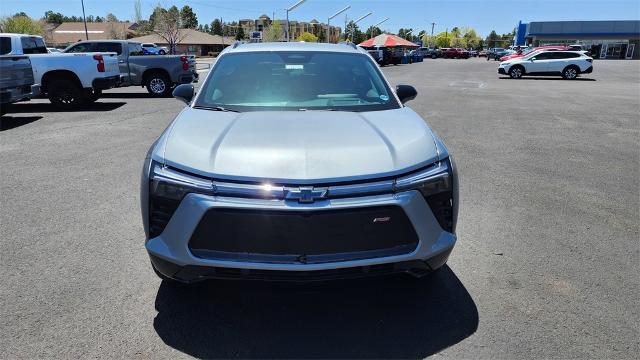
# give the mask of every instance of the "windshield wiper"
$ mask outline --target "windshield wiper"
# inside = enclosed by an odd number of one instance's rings
[[[336,111],[336,110],[331,108],[325,109],[311,109],[303,108],[299,108],[298,111]]]
[[[233,112],[239,113],[240,111],[229,109],[225,108],[221,106],[209,107],[211,106],[203,106],[197,105],[193,107],[196,109],[201,109],[214,111]]]

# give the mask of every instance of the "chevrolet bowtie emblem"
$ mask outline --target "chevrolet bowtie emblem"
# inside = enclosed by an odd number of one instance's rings
[[[297,189],[291,189],[287,191],[286,200],[296,200],[300,203],[312,203],[318,200],[326,198],[327,192],[326,188],[301,187]]]

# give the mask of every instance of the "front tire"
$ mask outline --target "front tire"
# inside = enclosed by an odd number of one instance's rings
[[[157,97],[163,97],[168,95],[171,90],[171,84],[168,78],[164,75],[160,73],[154,73],[147,77],[146,86],[147,90],[152,96]]]
[[[93,103],[99,99],[102,95],[102,91],[100,90],[94,90],[87,93],[85,98],[88,103]]]
[[[85,99],[82,88],[74,81],[67,79],[53,79],[48,87],[48,97],[51,103],[55,106],[62,109],[73,109],[78,107],[84,103]]]
[[[579,69],[575,66],[567,66],[562,72],[562,76],[563,78],[568,80],[572,80],[577,78],[579,74]]]
[[[509,76],[513,79],[520,79],[524,73],[524,71],[522,67],[520,66],[513,66],[509,71]]]
[[[167,53],[163,50],[161,50],[157,53],[160,55],[164,55]]]

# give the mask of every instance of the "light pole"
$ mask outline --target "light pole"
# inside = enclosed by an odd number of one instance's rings
[[[369,13],[359,18],[353,22],[354,26],[351,32],[351,41],[353,42],[354,39],[352,38],[354,37],[355,25],[360,21],[373,14],[371,13],[373,12],[369,12]]]
[[[327,27],[327,43],[331,42],[330,41],[331,32],[330,27],[330,20],[334,18],[344,12],[351,8],[350,4],[349,6],[347,6],[338,12],[328,18]]]
[[[87,41],[88,39],[88,33],[85,14],[84,4],[83,0],[81,0],[82,9],[83,15],[83,19],[85,31],[85,35]]]
[[[287,35],[287,42],[291,41],[290,40],[290,31],[289,16],[289,12],[293,10],[299,6],[307,0],[299,0],[299,1],[290,7],[286,9],[286,15],[287,27],[286,31]]]
[[[373,34],[374,28],[378,26],[379,25],[380,25],[390,19],[388,17],[376,24],[371,26],[371,32],[370,37],[373,38]]]

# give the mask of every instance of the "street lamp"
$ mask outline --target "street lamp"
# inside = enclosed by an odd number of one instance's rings
[[[327,43],[331,42],[330,41],[331,32],[330,27],[330,20],[341,14],[351,8],[350,4],[349,6],[347,6],[338,12],[328,18],[327,27]]]
[[[405,38],[407,37],[407,36],[412,33],[413,29],[408,30],[410,31],[404,33],[404,36],[405,40],[409,40]]]
[[[373,31],[376,26],[380,25],[390,19],[388,17],[376,24],[371,26],[371,32],[370,37],[373,38]]]
[[[354,26],[351,33],[351,41],[355,40],[353,38],[355,29],[355,25],[360,21],[373,14],[371,13],[373,12],[369,12],[369,13],[359,18],[353,22]]]
[[[291,41],[290,40],[290,31],[289,16],[289,12],[293,10],[299,6],[307,0],[299,0],[299,1],[290,7],[286,9],[287,30],[287,42]]]

